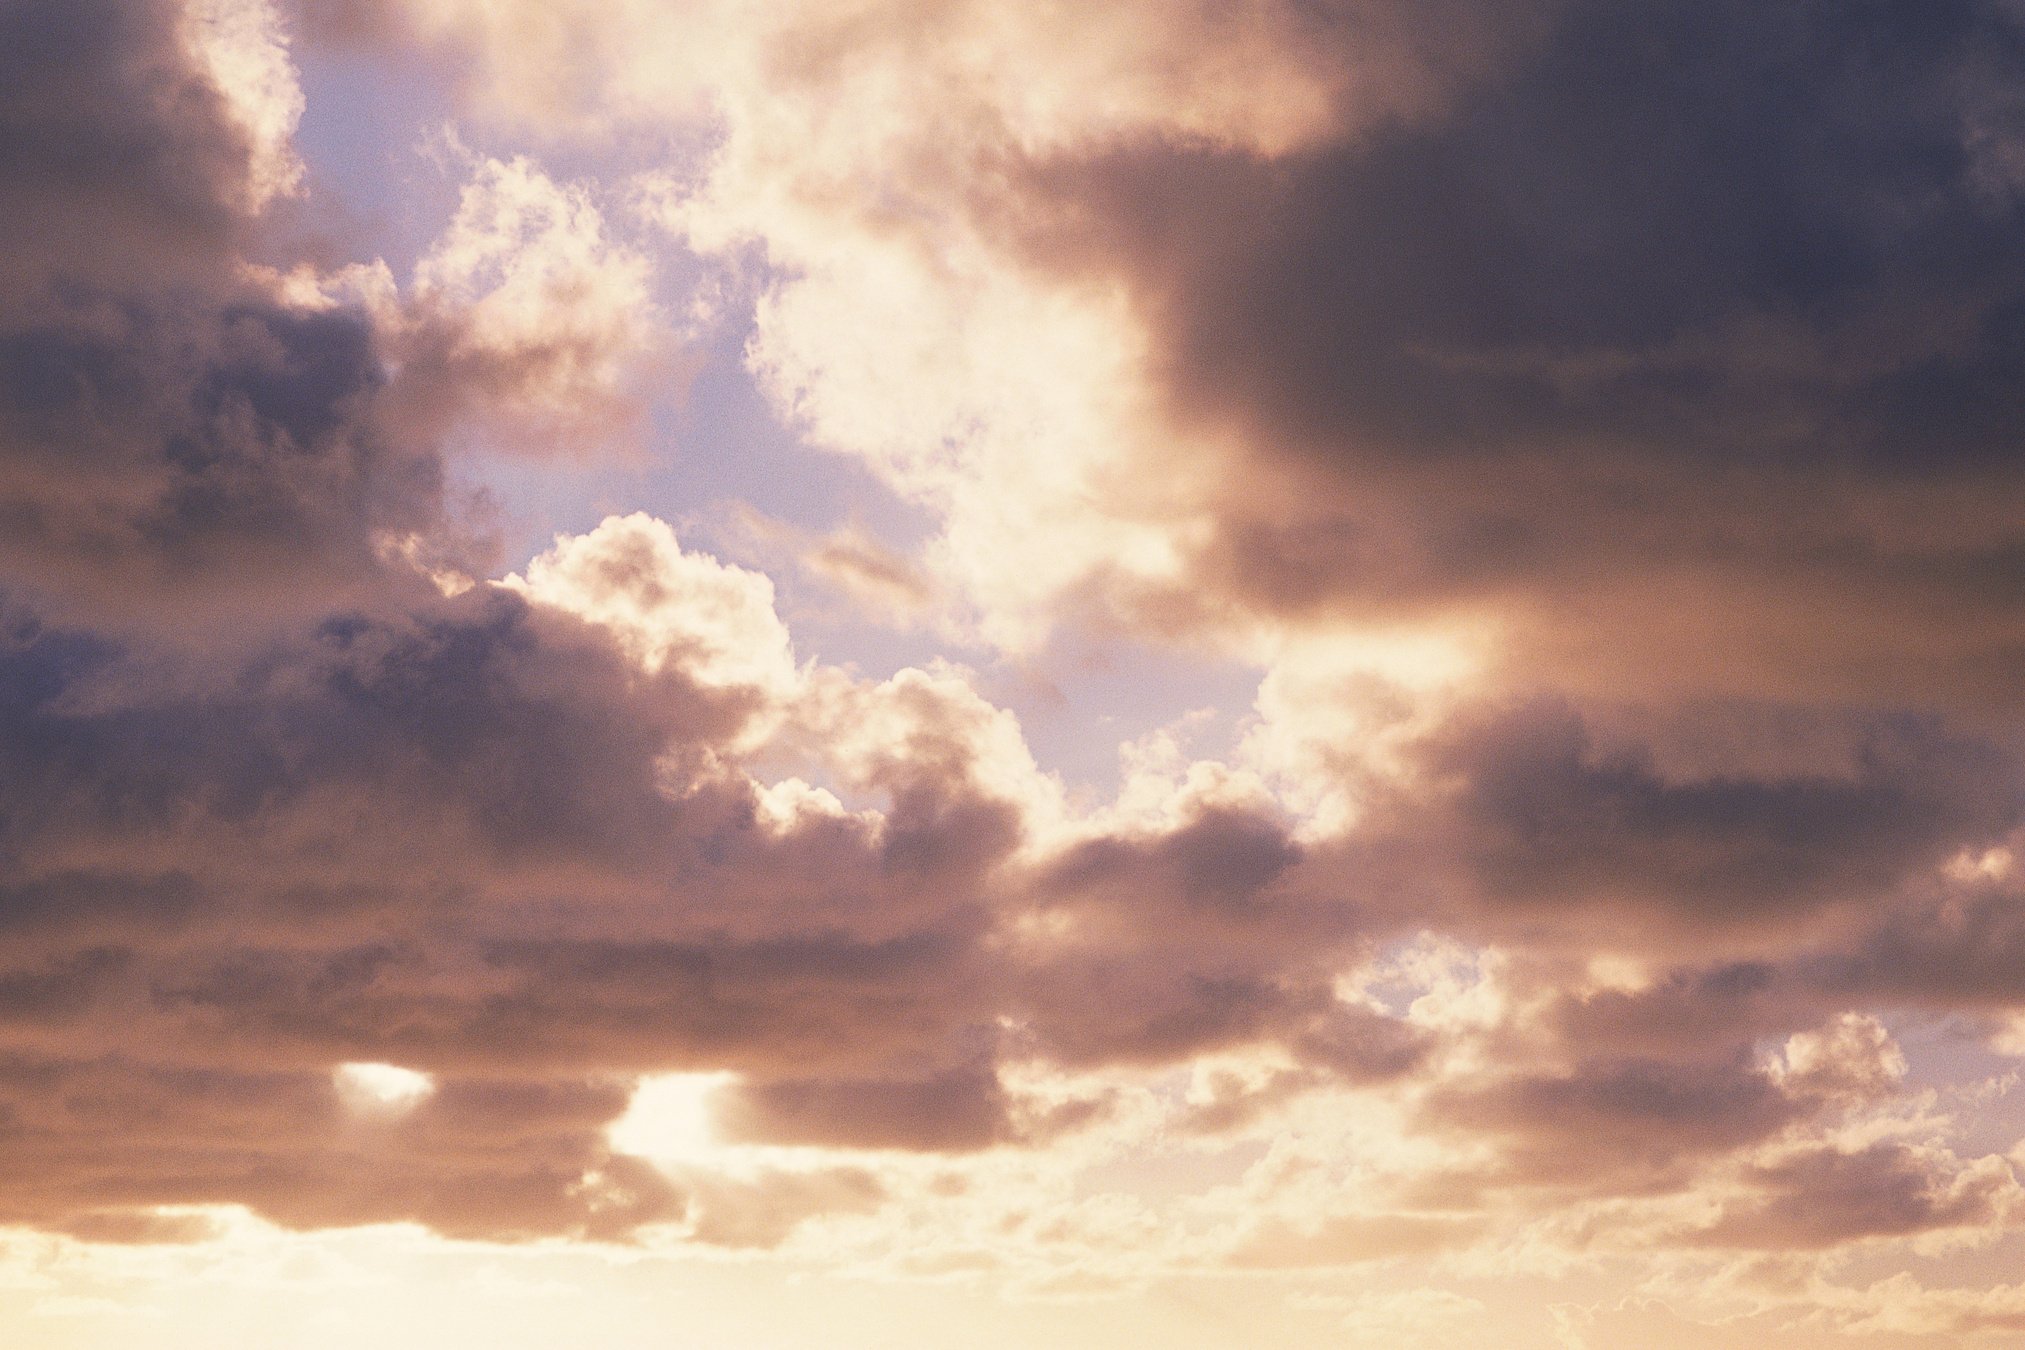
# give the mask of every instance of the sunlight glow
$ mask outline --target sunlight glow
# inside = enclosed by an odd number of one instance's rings
[[[405,1115],[435,1091],[435,1081],[430,1075],[391,1064],[370,1062],[352,1062],[339,1065],[333,1074],[333,1082],[348,1107],[359,1114]]]
[[[714,1098],[718,1092],[736,1081],[736,1074],[721,1071],[665,1074],[642,1079],[626,1112],[611,1126],[608,1137],[614,1150],[659,1162],[686,1163],[701,1162],[722,1152],[726,1147],[718,1132]]]

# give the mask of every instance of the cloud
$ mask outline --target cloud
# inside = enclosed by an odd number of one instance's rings
[[[1247,647],[1261,625],[1388,624],[1472,633],[1512,666],[1592,693],[1837,698],[1990,710],[2005,702],[2019,631],[2001,584],[2020,542],[2003,510],[2015,292],[2014,22],[2000,4],[1954,4],[1917,18],[1819,3],[1768,15],[1750,6],[1400,3],[1154,9],[1007,19],[973,6],[866,5],[849,22],[793,6],[758,21],[710,8],[686,16],[679,44],[653,6],[625,6],[585,28],[567,67],[525,67],[559,11],[418,1],[402,8],[412,31],[465,46],[487,68],[475,105],[495,116],[586,129],[614,117],[716,129],[716,147],[696,175],[664,184],[665,217],[691,249],[733,265],[756,245],[768,261],[750,364],[812,440],[858,457],[944,521],[933,563],[980,606],[984,634],[1017,649],[1082,616]]]
[[[6,66],[0,118],[8,148],[0,189],[14,235],[0,280],[15,311],[53,278],[131,283],[198,279],[240,235],[246,203],[254,196],[246,133],[234,117],[226,94],[190,61],[178,25],[178,7],[165,3],[122,4],[93,0],[76,6],[29,4],[11,7],[4,19]]]
[[[6,715],[6,967],[0,978],[13,1119],[49,1123],[14,1137],[22,1181],[5,1205],[12,1219],[55,1222],[112,1204],[239,1203],[299,1226],[412,1218],[454,1233],[617,1232],[682,1210],[665,1187],[630,1207],[581,1193],[586,1174],[615,1169],[602,1133],[629,1098],[628,1073],[698,1062],[849,1064],[855,1055],[924,1053],[976,997],[960,980],[978,925],[944,904],[912,935],[865,941],[843,935],[847,923],[883,924],[873,898],[883,889],[904,907],[916,879],[948,885],[959,871],[890,870],[874,834],[817,823],[777,834],[759,821],[749,779],[668,783],[663,756],[730,740],[743,719],[738,700],[669,671],[657,677],[589,629],[497,590],[470,594],[431,620],[335,622],[302,649],[270,653],[222,687],[157,702],[110,677],[117,656],[46,633],[18,634],[8,660],[13,701]],[[436,1089],[375,1129],[375,1185],[360,1187],[333,1065],[383,1060],[436,1075]],[[83,1131],[64,1113],[87,1082],[132,1104]],[[97,698],[75,703],[91,675],[107,679]]]
[[[1039,1150],[1065,1134],[1126,1128],[1114,1105],[1058,1116],[1018,1080],[1031,1064],[1088,1074],[1149,1072],[1219,1053],[1264,1055],[1270,1068],[1173,1116],[1179,1134],[1246,1139],[1309,1099],[1368,1092],[1400,1111],[1396,1148],[1453,1147],[1474,1159],[1441,1208],[1395,1212],[1462,1250],[1483,1238],[1495,1196],[1545,1191],[1586,1199],[1683,1194],[1744,1164],[1764,1198],[1735,1200],[1708,1232],[1778,1231],[1779,1161],[1741,1161],[1840,1112],[1896,1098],[1904,1061],[1874,1020],[1819,1020],[1843,995],[1862,929],[1835,964],[1747,905],[1693,920],[1762,950],[1756,964],[1669,970],[1673,941],[1634,949],[1662,974],[1570,997],[1563,974],[1602,914],[1637,912],[1678,892],[1671,823],[1750,878],[1771,802],[1794,812],[1772,835],[1815,858],[1812,820],[1842,822],[1874,787],[1807,781],[1794,790],[1728,785],[1747,805],[1722,810],[1636,761],[1595,767],[1564,711],[1546,717],[1548,757],[1508,769],[1506,723],[1444,726],[1430,749],[1434,791],[1369,810],[1344,834],[1302,845],[1262,806],[1210,805],[1160,823],[1063,831],[1060,801],[1017,732],[953,667],[871,681],[794,659],[762,578],[681,548],[665,525],[637,515],[564,539],[514,581],[337,617],[208,671],[165,680],[142,648],[21,618],[5,650],[1,1035],[17,1069],[12,1109],[51,1122],[8,1212],[19,1222],[104,1229],[104,1214],[161,1205],[243,1204],[287,1226],[412,1219],[454,1234],[623,1236],[663,1228],[771,1246],[819,1217],[883,1212],[894,1182],[742,1191],[703,1161],[633,1174],[608,1139],[639,1074],[734,1071],[722,1126],[729,1145],[808,1150],[812,1159]],[[1662,858],[1652,886],[1574,896],[1563,936],[1544,939],[1537,918],[1565,882],[1531,893],[1514,878],[1567,865],[1554,831],[1497,828],[1493,854],[1438,842],[1480,822],[1486,800],[1578,823],[1586,857]],[[1440,973],[1386,974],[1383,945],[1420,925],[1526,933],[1538,951],[1474,994],[1443,994]],[[1915,822],[1872,861],[1832,830],[1809,868],[1857,865],[1886,904],[1914,906],[1957,842],[1935,843],[1898,792],[1891,817]],[[1292,1207],[1292,1191],[1261,1211],[1258,1259],[1280,1264],[1355,1256],[1354,1229]],[[429,1074],[436,1090],[382,1119],[349,1111],[332,1071],[363,1062]],[[61,1114],[83,1081],[143,1103],[172,1136],[107,1119],[85,1136]],[[771,762],[871,797],[774,814],[756,770]],[[1963,779],[1952,749],[1919,740],[1874,762],[1914,783]],[[1400,889],[1372,865],[1418,837],[1457,885]],[[1935,1203],[1894,1233],[1943,1232],[1999,1211]],[[380,1183],[338,1192],[362,1128],[372,1129]],[[1561,771],[1581,792],[1502,795],[1503,774],[1551,788]],[[1391,1179],[1402,1199],[1444,1170],[1420,1160]],[[1762,901],[1776,912],[1797,873],[1780,868]],[[1749,1048],[1772,1033],[1792,1034],[1776,1063]],[[203,1115],[241,1112],[236,1131]]]
[[[739,523],[763,553],[788,559],[846,599],[856,615],[898,627],[918,625],[933,618],[942,598],[933,580],[907,555],[887,545],[856,521],[825,532],[809,531],[752,509],[740,513]]]
[[[1010,193],[1024,164],[1141,139],[1275,156],[1342,132],[1428,115],[1534,27],[1545,6],[1340,4],[1132,5],[1097,13],[1061,6],[1010,16],[990,5],[872,4],[841,17],[826,6],[789,5],[758,16],[734,6],[502,7],[421,1],[377,6],[365,29],[449,47],[481,72],[466,87],[474,116],[555,136],[604,136],[623,126],[675,127],[685,143],[715,143],[701,161],[649,179],[649,197],[672,232],[703,257],[734,267],[757,255],[767,263],[749,364],[815,442],[853,455],[947,520],[937,567],[984,603],[982,623],[995,641],[1032,646],[1055,622],[1046,611],[1066,596],[1120,592],[1145,608],[1188,608],[1173,592],[1190,541],[1171,536],[1167,517],[1199,501],[1197,473],[1181,471],[1183,444],[1134,423],[1144,404],[1137,365],[1147,345],[1113,284],[1052,286],[1013,257],[999,222],[1054,218],[1051,205]],[[1141,453],[1165,460],[1158,476],[1136,471]]]
[[[0,450],[7,470],[0,497],[11,569],[27,593],[147,623],[172,599],[183,610],[174,622],[243,610],[273,613],[313,590],[334,601],[389,584],[380,541],[431,527],[440,519],[443,480],[435,454],[406,444],[375,422],[374,401],[382,382],[374,332],[360,316],[340,311],[303,313],[247,293],[215,304],[90,302],[63,306],[0,336]]]
[[[0,499],[10,591],[121,623],[172,626],[282,611],[311,593],[332,604],[398,585],[380,559],[384,540],[440,529],[443,503],[438,456],[396,433],[383,418],[384,346],[370,318],[355,310],[291,304],[246,258],[262,206],[290,182],[288,135],[299,99],[274,17],[259,5],[213,6],[180,15],[168,4],[13,7],[5,20],[12,72],[0,102],[13,157],[0,180],[14,234],[0,277],[9,304],[0,332]]]
[[[897,1148],[915,1150],[971,1150],[1009,1139],[1012,1134],[1005,1095],[995,1073],[984,1066],[955,1069],[911,1081],[783,1079],[742,1088],[726,1108],[726,1132],[733,1140],[763,1142],[793,1141],[856,1148]]]
[[[602,214],[583,185],[560,185],[523,155],[507,160],[475,158],[450,225],[415,266],[413,283],[387,318],[398,337],[408,415],[425,424],[451,417],[476,430],[485,444],[546,454],[601,446],[639,422],[653,380],[671,373],[672,331],[654,296],[654,266],[645,254],[613,239]]]
[[[1727,1208],[1692,1240],[1718,1246],[1819,1248],[1857,1240],[1975,1229],[1994,1230],[2016,1203],[2019,1187],[2009,1168],[1994,1158],[1972,1167],[1896,1144],[1880,1144],[1852,1153],[1828,1149],[1809,1152],[1752,1169],[1748,1179],[1756,1194]]]
[[[1429,903],[1458,908],[1476,901],[1498,921],[1538,922],[1554,909],[1583,913],[1591,942],[1603,935],[1595,925],[1623,925],[1610,936],[1628,943],[1663,942],[1668,928],[1733,933],[1759,926],[1792,939],[1809,916],[1834,907],[1872,906],[1919,885],[1962,849],[1980,850],[2002,838],[2019,816],[2009,755],[1985,739],[1951,734],[1944,723],[1886,718],[1858,731],[1852,768],[1841,773],[1675,775],[1662,769],[1646,747],[1604,748],[1575,709],[1554,701],[1460,711],[1408,755],[1410,787],[1392,802],[1383,788],[1367,794],[1367,818],[1348,837],[1353,856],[1429,893]]]
[[[310,37],[457,51],[468,116],[541,150],[469,156],[470,184],[403,292],[387,265],[297,268],[281,205],[301,184],[288,31],[264,5],[87,4],[0,15],[0,203],[16,233],[0,281],[0,1220],[102,1243],[202,1242],[218,1205],[297,1229],[409,1221],[456,1237],[714,1244],[887,1274],[1006,1268],[1032,1288],[1367,1265],[1529,1278],[1614,1259],[1679,1273],[1785,1261],[1765,1304],[1883,1328],[2009,1326],[2015,1297],[1829,1284],[1850,1251],[1890,1262],[2008,1238],[2021,1212],[1994,1102],[2021,992],[2014,489],[2018,30],[2001,7],[1389,3],[1069,6],[359,3],[302,20]],[[977,671],[944,659],[868,674],[799,652],[766,574],[716,559],[647,511],[618,511],[500,576],[445,486],[472,445],[576,450],[630,427],[675,335],[657,299],[670,249],[753,283],[748,375],[813,448],[853,456],[937,523],[917,557],[854,527],[791,535],[809,569],[985,662],[1085,629],[1242,658],[1261,683],[1221,758],[1143,739],[1113,802],[1067,787]],[[682,1146],[657,1156],[628,1121],[669,1073],[714,1085]],[[1430,1289],[1341,1305],[1370,1334],[1477,1315]],[[638,134],[697,158],[618,187],[596,182],[598,137]],[[653,216],[665,238],[631,238],[617,200]]]
[[[248,204],[257,211],[275,198],[298,191],[305,170],[291,144],[306,103],[290,57],[287,33],[270,0],[203,0],[184,11],[184,36],[248,140]]]
[[[1354,1265],[1422,1255],[1465,1244],[1476,1235],[1475,1226],[1467,1222],[1417,1216],[1375,1215],[1341,1217],[1325,1222],[1312,1233],[1274,1225],[1253,1238],[1249,1246],[1235,1254],[1235,1263],[1241,1267],[1300,1268]]]
[[[1687,1178],[1696,1159],[1767,1139],[1798,1118],[1803,1108],[1753,1065],[1737,1058],[1706,1063],[1596,1057],[1569,1071],[1518,1075],[1477,1085],[1437,1088],[1429,1107],[1434,1122],[1502,1136],[1507,1142],[1506,1169],[1495,1179],[1509,1183],[1572,1187],[1678,1184]]]
[[[641,513],[608,519],[588,534],[563,539],[505,583],[543,606],[563,610],[608,630],[648,672],[674,667],[703,683],[728,690],[746,689],[771,702],[792,696],[800,679],[787,631],[775,613],[773,587],[765,576],[725,565],[708,556],[683,552],[667,524]]]
[[[2017,628],[1997,585],[2019,542],[1986,495],[2011,475],[2002,450],[2015,375],[2015,194],[1991,178],[1990,81],[2018,57],[2017,31],[2001,6],[1962,4],[1911,16],[1878,9],[1566,5],[1544,37],[1431,117],[1270,159],[1152,141],[1039,166],[1033,197],[1072,204],[1033,255],[1092,277],[1129,277],[1154,347],[1148,364],[1174,419],[1228,449],[1227,489],[1214,489],[1215,536],[1189,569],[1193,578],[1297,623],[1347,618],[1497,623],[1516,667],[1590,689],[1812,696],[1990,707],[2003,699]]]

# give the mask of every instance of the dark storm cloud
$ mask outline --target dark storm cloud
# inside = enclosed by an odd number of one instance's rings
[[[17,624],[8,648],[0,747],[0,1040],[15,1063],[0,1154],[17,1183],[0,1197],[11,1219],[104,1228],[121,1206],[235,1201],[297,1226],[412,1218],[450,1232],[510,1236],[569,1231],[612,1234],[682,1213],[665,1185],[631,1205],[584,1196],[581,1176],[620,1169],[601,1140],[631,1091],[615,1074],[731,1064],[771,1077],[752,1097],[769,1138],[971,1148],[996,1137],[1004,1104],[988,1063],[949,1079],[887,1085],[847,1076],[870,1061],[923,1063],[991,1016],[974,905],[947,894],[925,910],[914,888],[954,886],[981,897],[992,847],[929,841],[933,819],[960,833],[977,813],[926,810],[916,842],[969,871],[895,864],[871,835],[824,838],[820,880],[795,857],[797,840],[758,823],[749,786],[704,780],[679,795],[661,789],[667,764],[735,733],[746,713],[738,698],[643,675],[574,622],[493,591],[403,621],[334,620],[306,647],[273,650],[205,690],[155,702],[112,676],[121,657],[105,644]],[[390,1060],[444,1075],[439,1091],[366,1144],[349,1135],[330,1081],[335,1063]],[[81,1081],[132,1105],[77,1127]],[[852,936],[846,921],[884,930],[891,912],[929,916],[901,937]],[[766,919],[769,888],[786,888],[795,907]],[[781,1078],[827,1069],[836,1079]]]
[[[0,261],[0,294],[12,309],[30,299],[48,283],[109,285],[212,284],[214,275],[244,232],[241,198],[248,178],[248,147],[216,91],[192,69],[177,34],[182,6],[162,0],[17,0],[0,13],[0,214],[8,220],[9,246]]]
[[[1643,747],[1601,745],[1580,713],[1558,699],[1489,707],[1455,717],[1415,755],[1412,788],[1389,801],[1379,794],[1370,819],[1345,842],[1352,869],[1384,876],[1422,912],[1445,910],[1456,920],[1473,908],[1508,933],[1559,915],[1581,916],[1583,939],[1664,945],[1672,933],[1760,932],[1772,940],[1805,940],[1796,922],[1825,911],[1890,901],[1964,851],[1990,848],[2015,827],[2025,806],[2018,759],[1997,746],[1924,718],[1879,717],[1859,734],[1843,772],[1671,775]]]
[[[0,857],[20,873],[5,920],[26,938],[166,934],[160,944],[269,936],[285,954],[293,944],[398,938],[504,898],[556,912],[527,915],[528,931],[487,923],[465,934],[504,976],[522,970],[593,988],[674,995],[686,970],[709,982],[914,983],[968,942],[979,921],[959,893],[924,911],[933,927],[891,933],[887,905],[919,917],[915,887],[979,889],[1006,841],[941,843],[932,851],[967,862],[935,872],[894,864],[881,838],[809,825],[821,850],[804,857],[802,834],[760,825],[747,783],[706,777],[675,793],[663,775],[731,739],[749,712],[741,697],[639,672],[589,630],[499,590],[478,590],[427,614],[392,620],[334,619],[308,643],[277,647],[199,690],[148,688],[102,647],[41,629],[18,634],[7,655]],[[949,809],[930,813],[955,835],[976,826],[963,785],[952,784]]]
[[[201,683],[154,682],[146,659],[128,660],[119,648],[24,619],[0,646],[7,676],[0,725],[8,747],[9,859],[67,857],[70,845],[108,865],[124,857],[123,846],[190,867],[229,865],[229,859],[150,842],[224,828],[255,849],[302,848],[312,871],[315,851],[344,842],[330,828],[297,838],[289,830],[342,796],[373,825],[461,837],[469,857],[524,863],[591,853],[624,860],[675,813],[654,791],[655,738],[681,724],[695,740],[722,734],[740,721],[735,701],[714,702],[675,681],[638,686],[613,653],[565,621],[543,627],[517,598],[489,590],[405,619],[332,619],[306,642],[275,646],[242,667],[206,672]]]
[[[15,574],[17,588],[129,620],[153,618],[164,628],[241,608],[273,612],[299,605],[312,591],[336,602],[388,587],[379,544],[437,522],[441,473],[435,455],[402,447],[373,424],[373,401],[383,380],[376,339],[363,318],[345,312],[293,313],[257,300],[75,298],[46,306],[28,326],[0,335],[0,560]]]
[[[1994,895],[1968,910],[1945,869],[2005,841],[2025,810],[2015,754],[1924,715],[1857,718],[1842,753],[1802,767],[1723,771],[1670,764],[1620,725],[1604,736],[1581,710],[1557,698],[1465,706],[1400,754],[1403,773],[1359,785],[1361,818],[1342,835],[1297,846],[1273,818],[1220,807],[1158,834],[1092,838],[1050,862],[1035,883],[1036,924],[1058,924],[1070,938],[1034,942],[1008,991],[1037,1047],[1070,1063],[1160,1062],[1235,1046],[1268,1043],[1340,1082],[1376,1083],[1414,1072],[1426,1041],[1399,1019],[1339,1001],[1332,983],[1399,940],[1429,931],[1507,946],[1523,988],[1584,987],[1589,956],[1626,956],[1653,972],[1642,988],[1560,992],[1541,1007],[1567,1057],[1699,1062],[1712,1052],[1747,1054],[1755,1038],[1787,1034],[1878,996],[1934,1007],[1998,1003],[2018,987],[2006,972],[2012,925]]]
[[[777,1074],[785,1065],[850,1070],[930,1050],[971,1018],[984,1019],[993,982],[981,959],[979,918],[963,900],[919,930],[871,942],[833,927],[739,942],[723,934],[725,920],[707,911],[669,917],[699,934],[687,941],[658,941],[634,929],[598,940],[495,943],[485,953],[502,987],[474,1013],[467,1033],[475,1043],[511,1046],[520,1057],[541,1049],[594,1062],[719,1065]],[[883,902],[904,909],[915,900],[904,888],[882,895],[832,875],[852,902],[868,909]],[[871,858],[834,851],[830,866],[864,868]],[[814,906],[837,895],[812,882],[800,895]],[[755,875],[765,872],[763,858],[747,858]],[[670,900],[686,898],[678,881]]]
[[[2020,282],[2013,191],[1991,149],[1979,155],[1974,121],[2025,61],[2025,38],[2003,6],[1960,0],[1761,5],[1580,3],[1564,9],[1555,34],[1512,70],[1464,94],[1449,113],[1295,165],[1248,248],[1250,267],[1203,280],[1218,288],[1191,337],[1311,444],[1471,459],[1564,440],[1632,447],[1712,465],[1777,449],[1825,464],[1925,467],[2009,455],[2015,386],[2005,319]],[[1796,340],[1870,313],[1900,290],[1929,305],[1959,297],[1986,313],[1964,352],[1927,352],[1921,330],[1875,333],[1870,367],[1742,346],[1679,352],[1675,370],[1660,362],[1672,343],[1754,315],[1797,323]],[[1767,444],[1767,399],[1784,379],[1800,384],[1789,396],[1842,394],[1860,407],[1815,404],[1825,422],[1866,439]],[[1725,435],[1726,403],[1740,393],[1748,413]],[[1260,336],[1261,347],[1216,338]]]
[[[10,236],[0,267],[0,563],[8,590],[170,629],[242,610],[273,612],[300,605],[310,593],[355,599],[384,580],[379,544],[438,523],[441,471],[433,451],[402,444],[377,423],[386,356],[371,323],[354,312],[297,310],[277,303],[245,269],[255,223],[248,138],[185,45],[181,7],[167,3],[29,3],[0,14],[0,205]]]
[[[1425,115],[1361,130],[1341,143],[1271,161],[1187,144],[1134,145],[1040,167],[1029,184],[1037,259],[1130,277],[1141,297],[1174,416],[1236,438],[1201,577],[1244,604],[1283,614],[1487,615],[1508,626],[1515,665],[1593,688],[1816,695],[1991,707],[2015,700],[2025,644],[2025,533],[2011,504],[2025,484],[2025,253],[2021,253],[2020,101],[2025,39],[2013,10],[1984,0],[1621,4],[1589,0],[1561,7],[1550,32]]]
[[[1137,888],[1146,902],[1178,901],[1183,907],[1209,916],[1236,915],[1270,904],[1266,889],[1302,857],[1279,823],[1239,810],[1209,810],[1177,829],[1141,842],[1103,837],[1078,847],[1054,866],[1052,884],[1071,896],[1113,898]]]
[[[481,572],[492,562],[469,528],[446,518],[440,443],[462,420],[507,405],[533,416],[561,373],[615,359],[598,341],[648,341],[646,328],[596,340],[570,329],[520,351],[491,352],[468,302],[356,310],[282,299],[267,262],[286,251],[285,231],[261,211],[268,189],[240,116],[204,69],[180,3],[28,0],[0,15],[0,206],[9,240],[0,265],[0,562],[7,590],[125,624],[146,620],[168,630],[384,600],[409,568],[389,566],[390,551],[415,548],[423,565]],[[443,354],[469,346],[492,356],[452,361]]]

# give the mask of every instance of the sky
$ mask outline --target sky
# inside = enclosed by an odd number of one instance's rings
[[[2025,1346],[2025,8],[1987,0],[0,0],[0,1343],[29,1350],[227,1347],[681,1350],[1311,1346],[1539,1350]]]

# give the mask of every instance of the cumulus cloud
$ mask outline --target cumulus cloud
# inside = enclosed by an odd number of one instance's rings
[[[727,689],[748,688],[770,702],[790,697],[799,678],[788,634],[774,611],[772,583],[763,575],[727,566],[708,556],[683,552],[667,524],[642,514],[609,519],[587,535],[564,539],[505,583],[543,606],[564,610],[608,630],[650,672],[674,666],[702,682]]]
[[[845,18],[794,5],[749,22],[728,11],[625,6],[586,28],[568,64],[525,67],[563,10],[416,2],[382,9],[488,63],[478,106],[553,128],[658,116],[717,131],[706,166],[663,185],[667,222],[702,255],[734,262],[755,245],[770,264],[750,355],[755,372],[818,442],[859,457],[945,522],[934,562],[978,602],[993,640],[1028,647],[1079,613],[1247,645],[1258,621],[1315,628],[1352,620],[1485,633],[1512,665],[1593,691],[1841,698],[1988,708],[2006,699],[2019,633],[2002,581],[2019,541],[2004,509],[2015,193],[2003,72],[2017,51],[2014,19],[2001,4],[1951,4],[1919,17],[1819,3],[1771,16],[1748,6],[1379,4],[1105,7],[1102,14],[866,4]]]
[[[603,215],[582,185],[560,185],[523,155],[509,160],[476,159],[449,226],[417,264],[397,321],[406,388],[420,415],[454,416],[477,427],[489,444],[542,453],[599,446],[638,420],[654,377],[670,373],[671,334],[653,294],[654,271],[648,256],[613,239]]]

